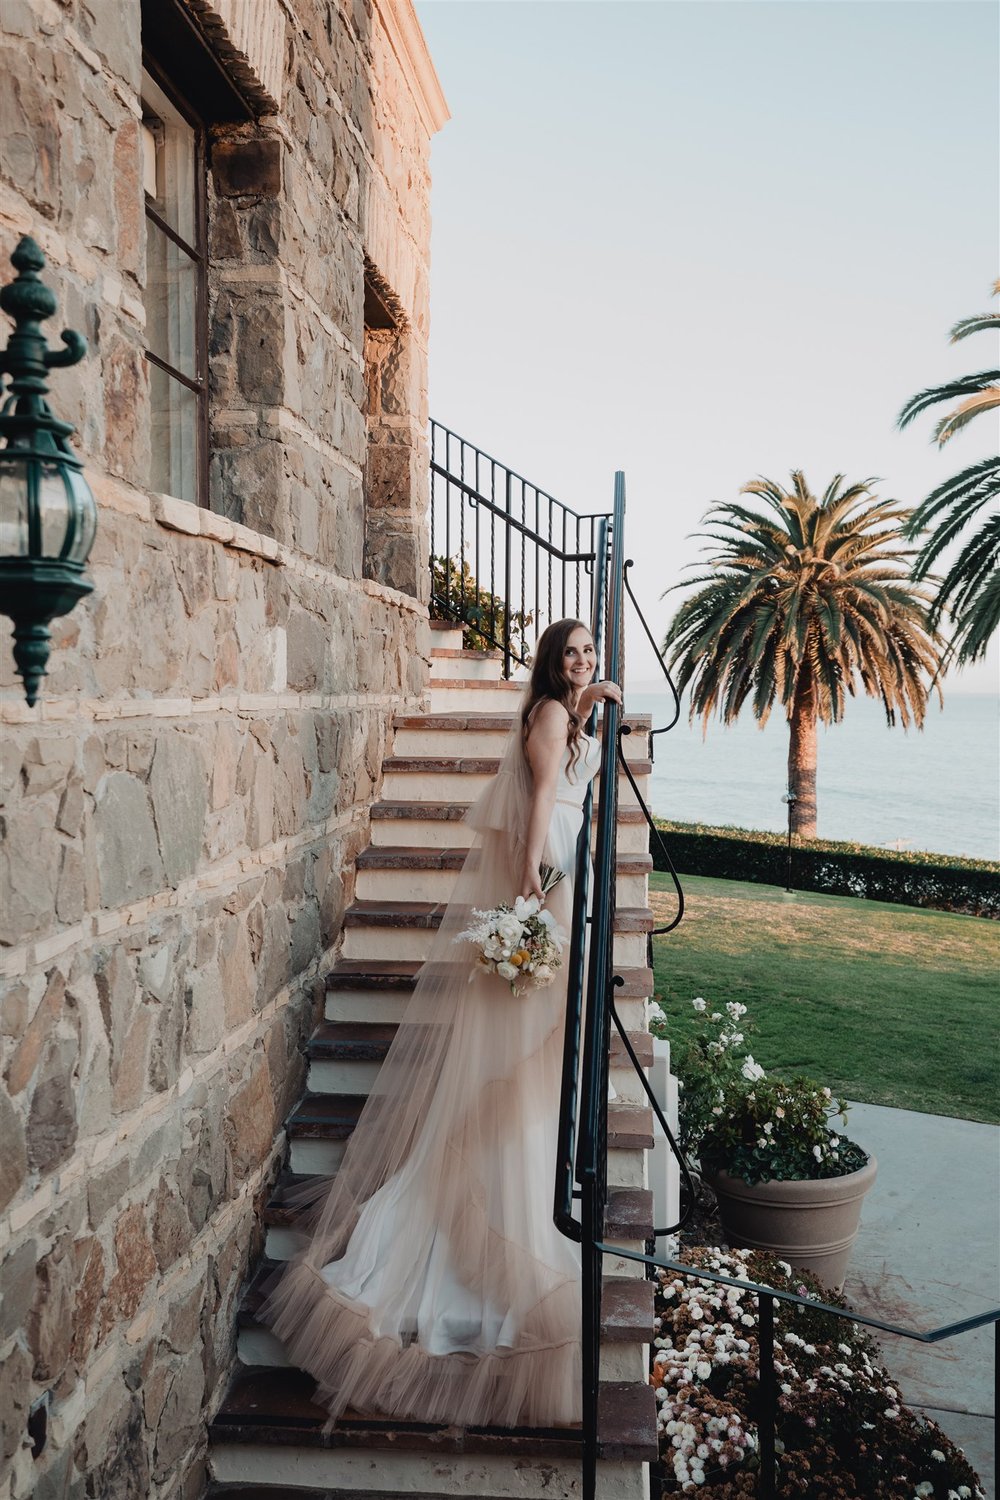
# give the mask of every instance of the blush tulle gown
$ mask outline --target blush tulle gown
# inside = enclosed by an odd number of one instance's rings
[[[530,774],[517,728],[494,781],[466,816],[477,835],[400,1027],[334,1179],[325,1183],[312,1215],[310,1243],[271,1285],[262,1315],[284,1342],[290,1360],[317,1379],[316,1397],[334,1419],[346,1409],[462,1425],[543,1426],[580,1420],[580,1248],[554,1228],[552,1205],[569,948],[552,984],[514,997],[498,977],[475,971],[472,944],[453,941],[474,908],[489,908],[516,895],[531,796]],[[563,757],[543,860],[568,872],[545,903],[566,935],[569,931],[577,844],[586,787],[600,765],[599,742],[583,736],[573,766],[568,748]]]

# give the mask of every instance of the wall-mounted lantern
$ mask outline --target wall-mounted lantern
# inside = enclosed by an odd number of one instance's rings
[[[14,658],[30,706],[36,702],[40,681],[46,670],[50,646],[49,622],[69,612],[94,586],[82,574],[96,534],[97,514],[94,498],[68,441],[74,426],[56,418],[46,399],[48,370],[77,363],[88,352],[84,337],[68,329],[61,334],[64,350],[49,350],[40,322],[56,312],[56,297],[38,278],[46,259],[31,237],[23,237],[10,258],[18,277],[0,290],[0,306],[16,324],[0,360],[0,374],[9,377],[9,388],[0,413],[0,611],[13,619]]]

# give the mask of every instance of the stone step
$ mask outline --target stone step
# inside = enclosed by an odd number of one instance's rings
[[[396,1034],[397,1025],[377,1022],[335,1022],[323,1021],[315,1029],[307,1045],[306,1054],[309,1061],[307,1088],[310,1092],[367,1095],[374,1086],[382,1063]],[[623,1102],[641,1103],[646,1096],[619,1035],[613,1031],[610,1049],[611,1083]],[[649,1069],[653,1062],[652,1036],[644,1029],[629,1033],[629,1039],[643,1067]]]
[[[431,645],[432,657],[440,649],[463,649],[464,629],[462,625],[449,620],[429,620],[429,625],[431,633]]]
[[[653,1333],[653,1283],[643,1278],[610,1278],[603,1282],[601,1317],[602,1363],[601,1379],[643,1379],[642,1351],[649,1343]],[[265,1284],[273,1275],[281,1261],[266,1259],[244,1290],[237,1316],[237,1355],[244,1365],[292,1368],[282,1343],[267,1326],[258,1320]]]
[[[342,958],[422,961],[427,958],[434,932],[441,922],[446,905],[432,902],[355,900],[344,914],[344,937],[341,953]],[[652,931],[654,920],[648,907],[620,908],[616,911],[614,926],[614,963],[632,967],[645,965],[647,944],[646,934]]]
[[[456,800],[416,801],[406,798],[394,799],[384,798],[370,808],[372,846],[411,846],[428,849],[438,847],[470,847],[474,836],[473,831],[462,821],[470,804],[466,798]],[[634,805],[620,804],[617,819],[618,847],[620,852],[647,852],[649,847],[649,830],[641,809]],[[593,816],[596,823],[596,807]]]
[[[501,680],[502,662],[502,653],[498,651],[478,651],[435,646],[432,651],[432,672],[435,678],[441,680],[451,680],[474,681],[478,683],[493,683]]]
[[[434,674],[433,664],[429,685],[431,713],[495,713],[510,712],[524,691],[526,682],[502,679],[489,684],[466,678],[451,679]]]
[[[328,1497],[341,1490],[373,1500],[378,1496],[434,1496],[449,1500],[474,1495],[484,1500],[550,1500],[579,1493],[580,1429],[468,1429],[347,1414],[326,1434],[327,1413],[312,1400],[315,1382],[298,1370],[238,1369],[210,1428],[210,1477],[216,1484],[295,1485],[310,1495]],[[640,1465],[657,1457],[655,1409],[652,1387],[636,1382],[619,1382],[601,1386],[597,1432],[603,1459],[599,1494],[615,1495],[617,1500],[641,1500],[645,1480]],[[634,1475],[616,1468],[622,1462],[632,1465]],[[613,1477],[615,1489],[604,1488]]]
[[[330,1021],[397,1022],[401,1019],[420,968],[420,962],[365,960],[350,960],[339,958],[327,977],[325,1015]],[[616,1004],[623,1023],[629,1030],[645,1027],[647,1021],[648,999],[653,993],[653,971],[645,966],[621,967],[618,972],[624,983],[616,989]]]
[[[287,1118],[286,1127],[289,1140],[289,1163],[293,1173],[309,1175],[331,1175],[338,1170],[346,1141],[353,1132],[365,1101],[362,1096],[350,1094],[316,1094],[306,1093]],[[610,1101],[608,1108],[609,1179],[617,1184],[616,1163],[610,1157],[648,1151],[654,1144],[651,1108],[622,1101]]]
[[[447,800],[460,793],[463,799],[470,800],[479,795],[496,775],[500,762],[496,756],[436,756],[428,755],[404,756],[395,754],[383,758],[382,798],[387,801],[400,800],[436,801]],[[648,803],[648,781],[653,762],[645,758],[628,762],[640,793]],[[635,793],[624,772],[619,770],[618,798],[620,806],[637,807]]]
[[[426,755],[428,742],[433,741],[441,747],[439,753],[448,755],[450,743],[467,756],[496,756],[501,754],[515,716],[510,713],[429,713],[398,715],[393,722],[393,753],[400,755]],[[652,724],[650,715],[625,715],[624,723],[631,731],[621,737],[621,745],[629,762],[649,757],[649,734]],[[602,724],[599,720],[597,734],[602,737]]]
[[[452,892],[456,873],[462,868],[469,850],[461,846],[428,849],[405,845],[378,845],[363,850],[356,859],[357,875],[355,893],[358,899],[448,901]],[[616,863],[616,894],[618,902],[625,907],[645,905],[647,896],[647,878],[654,865],[649,853],[620,853]]]

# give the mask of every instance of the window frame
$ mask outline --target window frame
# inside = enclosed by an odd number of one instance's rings
[[[195,280],[194,337],[196,378],[192,379],[146,347],[145,359],[192,392],[197,402],[196,429],[197,456],[196,465],[196,496],[193,502],[200,508],[209,508],[210,444],[208,301],[208,239],[207,188],[208,165],[207,132],[203,121],[158,62],[143,49],[142,66],[193,131],[195,156],[195,209],[194,222],[197,244],[192,246],[170,226],[148,202],[143,192],[145,221],[150,221],[191,259],[196,268]]]

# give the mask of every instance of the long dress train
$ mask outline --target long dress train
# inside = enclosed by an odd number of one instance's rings
[[[472,1425],[559,1425],[580,1420],[580,1249],[553,1226],[552,1201],[568,957],[550,985],[514,997],[500,978],[475,970],[472,944],[454,941],[474,908],[486,909],[514,897],[523,855],[532,784],[517,720],[497,777],[465,817],[477,834],[403,1019],[339,1167],[313,1211],[309,1246],[270,1285],[262,1315],[282,1340],[293,1363],[311,1373],[332,1421],[348,1407],[406,1418]],[[573,768],[565,751],[543,859],[568,873],[545,903],[568,935],[577,842],[587,784],[599,767],[599,745],[584,735]]]

